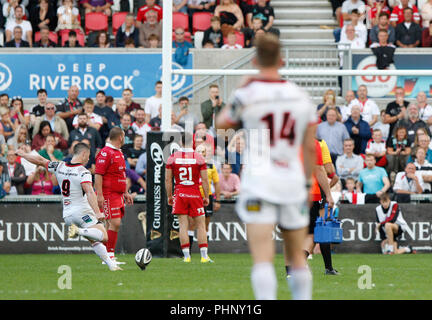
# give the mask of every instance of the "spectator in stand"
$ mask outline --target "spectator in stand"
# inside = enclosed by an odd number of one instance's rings
[[[417,107],[415,103],[410,103],[407,109],[408,117],[407,119],[404,119],[398,122],[397,126],[402,126],[406,128],[408,133],[407,140],[410,147],[413,144],[415,139],[416,133],[420,128],[425,128],[429,136],[431,136],[431,134],[427,125],[424,121],[420,120],[419,116],[419,112]]]
[[[188,5],[188,0],[173,0],[173,12],[180,12],[186,14],[188,14],[188,8],[187,3]]]
[[[422,28],[427,29],[429,30],[432,19],[432,0],[426,0],[428,1],[424,3],[420,10],[422,22]]]
[[[387,164],[386,155],[386,142],[383,138],[382,132],[378,129],[374,129],[373,132],[372,137],[373,138],[368,141],[365,151],[366,154],[372,154],[375,156],[376,164],[377,166],[385,168]]]
[[[355,146],[354,151],[355,154],[364,154],[368,142],[371,137],[371,131],[370,127],[368,123],[362,119],[360,112],[360,107],[354,104],[351,109],[351,115],[345,123],[344,123],[347,129],[350,136],[354,141]]]
[[[112,46],[109,34],[105,31],[99,31],[97,37],[96,36],[96,41],[92,46],[92,47],[103,48],[111,48]]]
[[[3,93],[1,94],[0,95],[0,112],[3,109],[7,110],[8,112],[9,108],[9,95],[7,93]]]
[[[136,134],[141,136],[142,138],[142,148],[145,149],[146,147],[147,136],[147,132],[151,131],[151,127],[147,121],[146,120],[146,114],[144,110],[142,109],[137,109],[135,113],[135,120],[132,124],[132,128]]]
[[[162,103],[162,81],[157,81],[155,84],[155,95],[152,96],[147,99],[146,100],[144,109],[146,114],[145,119],[145,123],[149,123],[151,119],[157,116],[159,108]]]
[[[244,24],[244,19],[243,14],[239,6],[232,0],[221,0],[220,4],[216,6],[215,10],[214,15],[220,18],[221,30],[225,38],[230,31],[241,31]]]
[[[94,102],[91,98],[87,98],[84,102],[83,111],[87,114],[88,118],[88,126],[94,128],[99,131],[103,124],[103,122],[102,117],[95,113],[94,110]],[[73,124],[74,128],[78,128],[78,116],[79,115],[75,116],[73,120]]]
[[[363,21],[365,16],[366,8],[365,4],[363,1],[359,0],[345,0],[342,5],[341,7],[336,10],[336,17],[339,25],[342,17],[344,25],[348,24],[351,20],[350,12],[351,13],[353,9],[354,10],[358,10],[358,11],[361,15],[361,20]]]
[[[125,157],[130,166],[131,169],[135,169],[136,166],[139,158],[141,154],[145,153],[145,149],[143,148],[143,144],[144,140],[142,135],[136,134],[134,137],[133,143],[127,149],[126,147]]]
[[[111,96],[106,96],[105,102],[107,106],[113,110],[114,111],[115,111],[114,104],[114,98]]]
[[[117,102],[113,119],[114,126],[119,126],[121,117],[126,113],[127,105],[124,99],[121,99]]]
[[[215,48],[219,48],[222,47],[223,43],[223,35],[221,30],[220,19],[219,17],[215,16],[214,15],[211,19],[211,25],[204,33],[202,44],[203,48],[208,41],[212,42]]]
[[[63,47],[76,48],[82,47],[79,42],[77,38],[77,34],[76,31],[72,30],[70,30],[68,36],[68,40],[65,41]]]
[[[13,118],[10,117],[8,109],[2,109],[0,112],[1,119],[0,121],[0,125],[3,129],[3,133],[2,133],[6,141],[12,137],[14,136],[14,132],[15,132],[18,126],[18,122]]]
[[[370,41],[373,43],[379,43],[378,34],[379,30],[387,30],[388,36],[388,43],[395,44],[396,40],[396,36],[394,27],[390,25],[389,13],[383,12],[379,15],[377,25],[376,25],[371,29],[370,34]]]
[[[224,163],[222,166],[222,173],[219,177],[220,192],[224,199],[232,199],[233,197],[238,195],[240,190],[240,179],[238,175],[234,173],[232,173],[232,168],[230,164]]]
[[[316,135],[318,139],[324,139],[328,145],[333,163],[335,163],[338,156],[343,154],[343,144],[344,140],[350,137],[345,125],[337,121],[337,113],[335,109],[331,109],[327,111],[327,121],[321,122],[318,126]]]
[[[157,21],[159,22],[163,17],[163,12],[162,7],[156,4],[156,0],[145,0],[146,4],[138,9],[137,15],[137,19],[136,19],[138,24],[143,23],[148,19],[147,12],[150,11],[155,11],[157,15]]]
[[[391,12],[390,22],[394,28],[405,21],[405,9],[411,9],[411,13],[412,19],[410,20],[418,24],[420,23],[420,15],[418,9],[415,4],[413,4],[409,3],[409,0],[399,0],[400,4],[394,7],[392,13]]]
[[[250,10],[246,17],[247,26],[252,27],[252,19],[259,17],[262,21],[264,31],[272,33],[279,37],[280,33],[279,29],[273,27],[274,19],[274,11],[267,0],[257,0],[255,5],[251,6]]]
[[[421,28],[417,22],[413,22],[413,10],[410,8],[406,8],[404,11],[404,21],[396,26],[396,45],[403,48],[410,48],[419,47],[421,42],[422,32]]]
[[[102,140],[105,141],[108,136],[109,132],[116,124],[116,115],[112,108],[107,105],[106,101],[107,97],[103,91],[99,91],[96,96],[97,104],[94,109],[94,113],[95,113],[101,117],[103,125],[99,130]]]
[[[13,97],[11,103],[11,109],[9,113],[10,117],[15,120],[18,124],[23,124],[27,126],[25,127],[28,127],[30,123],[30,113],[29,111],[24,109],[24,103],[21,97]]]
[[[25,47],[30,47],[30,43],[22,39],[23,31],[21,27],[22,26],[15,26],[13,30],[13,39],[5,43],[5,47],[14,47],[18,48]]]
[[[365,203],[377,203],[380,196],[388,191],[391,186],[386,172],[383,168],[375,166],[375,156],[373,155],[367,154],[365,159],[366,167],[360,171],[359,178],[357,184],[357,193],[366,193],[365,199]]]
[[[342,69],[343,65],[343,58],[344,54],[342,50],[346,48],[346,44],[349,44],[351,49],[364,49],[366,45],[365,46],[365,42],[362,39],[358,37],[355,31],[355,27],[353,25],[349,24],[343,28],[343,39],[340,40],[338,47],[341,51],[339,54],[340,58],[340,66]]]
[[[368,93],[366,85],[359,85],[357,92],[358,98],[353,100],[349,106],[350,110],[353,105],[360,105],[361,111],[362,119],[368,123],[371,128],[378,120],[380,112],[378,107],[376,103],[372,100],[367,98],[367,93]]]
[[[20,41],[25,41],[22,46],[25,46],[26,41],[30,47],[34,44],[32,39],[33,35],[33,31],[30,22],[24,19],[24,9],[20,6],[15,7],[15,18],[10,20],[5,27],[5,42],[7,43],[14,39],[18,35],[21,35]],[[15,29],[18,25],[21,29],[21,33],[17,34]]]
[[[57,32],[64,29],[69,30],[73,30],[78,29],[82,31],[79,20],[78,21],[79,12],[78,8],[74,6],[72,0],[62,0],[62,5],[57,10],[58,23],[55,31]]]
[[[243,47],[243,46],[237,43],[237,36],[235,31],[230,31],[227,36],[227,43],[222,46],[221,49],[242,49]]]
[[[388,140],[391,139],[391,134],[392,134],[397,122],[404,119],[406,115],[406,109],[410,103],[405,100],[405,90],[401,87],[397,87],[395,90],[395,96],[396,100],[388,104],[385,110],[385,117],[383,122],[390,125],[389,131],[390,135],[388,136]]]
[[[396,174],[398,172],[404,169],[407,162],[408,157],[411,152],[411,148],[408,142],[407,128],[400,126],[395,128],[394,132],[391,139],[387,141],[387,156],[386,154],[387,162],[387,170],[388,174],[392,177],[392,173]]]
[[[427,132],[424,128],[422,128],[417,131],[415,142],[412,148],[413,150],[412,154],[409,155],[407,162],[413,162],[414,160],[412,156],[416,154],[418,150],[419,149],[423,149],[425,152],[426,156],[426,160],[432,163],[432,154],[431,143],[431,139]]]
[[[6,17],[6,24],[9,22],[14,20],[16,16],[15,13],[16,8],[19,7],[25,12],[25,5],[24,5],[20,3],[22,1],[18,0],[10,0],[8,1],[2,1],[3,6],[2,7],[2,13],[4,17],[5,19]]]
[[[162,109],[162,105],[161,104],[158,110],[158,116],[155,117],[150,120],[149,124],[150,126],[152,131],[159,131],[161,126]]]
[[[340,107],[340,111],[342,119],[341,121],[344,122],[346,121],[351,113],[350,105],[352,101],[356,99],[354,91],[350,90],[347,90],[345,97],[345,103],[344,105]]]
[[[393,189],[397,196],[402,195],[419,194],[423,193],[424,182],[421,173],[416,172],[416,166],[412,163],[408,163],[405,168],[405,171],[399,172],[397,173],[394,184]],[[401,198],[397,200],[401,202]]]
[[[111,6],[113,5],[113,1],[111,0],[81,0],[80,2],[82,6],[85,10],[85,14],[93,12],[103,13],[108,16],[111,16],[112,11],[111,10]]]
[[[24,194],[24,186],[26,179],[25,170],[23,166],[15,160],[17,157],[14,149],[9,149],[7,153],[7,161],[6,168],[10,178],[11,184],[11,188],[9,194],[12,195],[20,195]]]
[[[27,177],[32,174],[36,171],[37,165],[36,165],[21,157],[18,162],[20,162],[23,166],[25,170],[25,174]],[[21,145],[20,148],[20,149],[25,150],[26,153],[30,153],[34,155],[38,155],[38,153],[36,150],[32,150],[31,147],[30,142]],[[27,185],[25,188],[26,194],[29,193],[28,190]],[[17,150],[19,149],[15,149],[13,150]]]
[[[389,135],[390,125],[386,123],[385,124],[385,119],[386,113],[385,115],[385,110],[381,110],[380,113],[380,120],[371,128],[374,130],[380,130],[382,134],[382,139],[383,137],[384,141],[387,141]]]
[[[416,99],[417,103],[416,105],[419,111],[419,114],[420,120],[424,121],[429,127],[429,130],[432,125],[432,107],[429,103],[428,105],[427,97],[426,93],[424,91],[420,91],[417,95]]]
[[[215,47],[212,41],[208,40],[208,41],[202,44],[203,49],[214,49]]]
[[[359,38],[362,44],[366,44],[367,40],[368,31],[366,27],[362,21],[360,19],[362,15],[361,14],[358,9],[353,9],[350,14],[350,19],[351,23],[347,24],[344,25],[341,31],[341,35],[340,40],[341,43],[347,42],[346,33],[346,28],[349,24],[350,25],[354,26],[355,32],[356,37]]]
[[[52,103],[47,103],[45,107],[45,113],[41,116],[36,118],[33,128],[33,139],[38,132],[39,132],[42,121],[48,122],[50,126],[53,131],[59,134],[67,141],[69,137],[69,133],[66,122],[56,114],[56,106]],[[60,149],[65,149],[65,145]]]
[[[154,34],[151,34],[148,39],[149,47],[149,48],[154,49],[160,48],[161,47],[160,43],[161,43],[160,37]]]
[[[51,30],[55,30],[57,23],[57,18],[56,14],[55,5],[51,4],[48,0],[39,0],[39,5],[30,10],[30,19],[32,26],[34,32],[40,31],[41,28],[46,26]]]
[[[116,47],[125,47],[125,43],[128,38],[133,39],[135,47],[139,47],[139,29],[135,27],[135,19],[133,14],[129,13],[128,13],[125,18],[124,22],[117,31],[117,33],[115,39],[115,43]]]
[[[423,29],[422,34],[422,46],[425,47],[432,47],[432,19],[431,22],[428,28]]]
[[[50,40],[49,35],[50,37],[50,31],[48,27],[46,26],[44,26],[40,28],[40,40],[36,42],[35,41],[34,47],[49,48],[57,47],[57,45],[54,41]]]
[[[68,90],[68,96],[61,103],[56,106],[56,111],[58,116],[65,120],[68,127],[69,132],[73,130],[73,126],[72,123],[75,116],[76,115],[82,112],[82,103],[79,99],[79,89],[76,85],[72,85]]]
[[[63,154],[60,150],[55,148],[56,144],[56,138],[54,134],[48,134],[46,137],[45,143],[39,151],[39,155],[40,155],[46,159],[52,161],[59,161],[63,160]]]
[[[356,182],[354,178],[348,177],[345,181],[345,188],[343,188],[341,196],[341,203],[346,203],[357,204],[358,194],[356,188]]]
[[[394,54],[396,47],[392,44],[388,44],[388,32],[385,30],[380,30],[378,33],[378,42],[373,43],[370,47],[376,57],[376,65],[379,70],[388,69],[394,62]]]
[[[336,170],[338,175],[341,180],[343,186],[347,178],[352,178],[357,180],[360,172],[364,167],[364,161],[362,157],[353,153],[354,147],[354,140],[350,138],[344,139],[343,148],[343,155],[338,156],[336,162]]]
[[[261,19],[262,18],[256,17],[254,18],[253,18],[251,23],[252,23],[251,27],[246,28],[242,29],[243,34],[244,32],[245,44],[245,48],[250,48],[253,46],[256,36],[262,31],[266,32],[263,28],[263,23]]]
[[[86,138],[90,143],[90,159],[95,159],[95,156],[103,146],[103,142],[98,131],[94,128],[88,126],[88,115],[84,112],[80,112],[78,119],[78,128],[71,131],[69,136],[68,145],[72,145],[73,141],[82,141]],[[92,164],[89,160],[88,166]]]
[[[379,20],[382,14],[387,14],[387,18],[389,19],[391,14],[391,10],[387,5],[386,0],[376,0],[378,1],[374,1],[373,5],[370,8],[369,13],[367,17],[368,18],[368,22],[371,28],[375,27],[379,24]]]
[[[179,99],[179,105],[180,111],[176,114],[175,119],[175,123],[182,127],[182,128],[187,130],[188,125],[192,126],[192,131],[199,122],[199,120],[197,116],[189,110],[189,99],[184,96]]]
[[[10,194],[9,193],[11,189],[11,183],[10,178],[7,172],[6,165],[1,162],[0,163],[0,198],[2,198],[8,194]]]
[[[213,84],[209,86],[209,99],[201,103],[201,112],[203,120],[207,128],[215,128],[214,122],[216,117],[225,105],[220,96],[219,86],[217,84]]]
[[[185,40],[184,35],[185,35],[185,31],[184,29],[179,27],[175,29],[175,39],[172,44],[173,48],[180,48],[189,49],[193,48],[193,46],[191,42]]]
[[[47,92],[46,90],[42,88],[43,89],[38,89],[37,94],[38,104],[32,107],[30,114],[31,120],[29,121],[33,124],[36,117],[38,117],[44,115],[45,111],[45,107],[47,103]]]
[[[336,94],[334,90],[330,89],[327,89],[329,90],[326,90],[323,96],[323,103],[319,104],[317,107],[317,114],[321,121],[323,122],[327,120],[326,115],[327,111],[330,109],[335,109],[337,112],[337,121],[342,121],[342,117],[340,109],[336,104]]]
[[[100,110],[100,109],[105,107],[106,105],[106,95],[104,91],[102,90],[98,90],[96,94],[96,101],[94,105],[95,111],[96,109]]]
[[[135,171],[138,175],[139,175],[145,179],[146,175],[147,156],[146,151],[139,156],[136,166]]]
[[[54,174],[47,171],[45,167],[41,166],[37,166],[37,168],[34,173],[30,174],[26,179],[26,183],[31,186],[31,195],[53,195],[53,188],[59,184]]]
[[[417,172],[422,176],[424,183],[423,188],[424,186],[424,193],[431,193],[432,171],[432,163],[429,162],[426,158],[426,153],[423,148],[418,148],[415,155],[415,159],[414,164],[416,168],[416,172]]]
[[[120,126],[119,126],[124,132],[124,144],[122,148],[123,153],[125,154],[127,149],[132,146],[133,146],[133,142],[136,134],[131,125],[132,121],[131,116],[127,113],[126,113],[121,117],[120,122]]]
[[[140,109],[141,109],[141,105],[137,103],[132,100],[133,96],[133,92],[131,89],[127,88],[128,89],[124,89],[122,93],[122,97],[124,101],[126,104],[126,112],[131,114],[133,116],[135,112],[135,110]]]
[[[27,128],[25,125],[21,124],[22,125],[19,125],[15,132],[13,137],[8,140],[7,145],[12,147],[14,151],[19,149],[18,148],[25,144],[30,143],[30,136],[28,132]]]
[[[44,144],[45,146],[46,139],[49,134],[54,134],[57,143],[55,147],[62,150],[66,150],[68,147],[68,143],[59,133],[54,131],[51,127],[50,122],[44,120],[40,122],[37,132],[36,130],[33,131],[37,133],[33,136],[32,146],[31,144],[33,150],[39,151],[42,147]]]

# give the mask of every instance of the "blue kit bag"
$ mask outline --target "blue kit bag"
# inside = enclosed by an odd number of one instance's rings
[[[325,214],[324,218],[319,216],[316,221],[316,225],[314,229],[314,242],[319,243],[342,243],[343,231],[341,227],[341,222],[337,219],[338,211],[338,207],[335,211],[335,214],[333,214],[333,209],[330,209],[329,221],[327,220],[328,214],[328,206],[326,203],[325,208]]]

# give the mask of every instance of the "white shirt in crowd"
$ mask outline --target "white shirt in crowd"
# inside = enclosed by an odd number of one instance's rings
[[[359,101],[358,99],[354,99],[350,104],[349,107],[351,111],[352,106],[356,105],[360,106],[361,113],[362,119],[363,120],[369,123],[371,122],[373,116],[376,115],[380,116],[380,112],[379,109],[377,105],[373,100],[369,99],[366,100],[364,104]]]
[[[356,0],[347,0],[343,2],[341,10],[342,13],[346,13],[349,14],[353,9],[357,9],[359,12],[359,13],[363,15],[366,11],[366,7],[364,2],[360,0],[354,1]],[[344,25],[345,25],[351,22],[349,21],[344,21]],[[359,22],[362,23],[364,19],[360,19]]]
[[[27,41],[29,41],[27,34],[28,31],[33,31],[32,28],[31,24],[30,22],[26,20],[22,20],[20,24],[17,23],[15,19],[8,21],[6,25],[6,30],[7,30],[11,31],[12,35],[12,39],[14,39],[13,31],[16,26],[20,26],[22,29],[22,40]]]
[[[160,98],[155,97],[157,96],[152,96],[146,100],[144,109],[146,114],[150,114],[150,118],[153,118],[158,116],[159,112],[159,108],[162,103],[162,97]]]
[[[358,38],[359,38],[363,45],[361,48],[365,48],[365,46],[367,39],[368,35],[368,31],[365,25],[359,21],[355,27],[354,26],[356,37],[356,39],[354,41]],[[347,42],[351,42],[347,39],[346,32],[346,27],[349,23],[345,25],[344,26],[341,31],[341,35],[340,42],[342,43]]]
[[[225,44],[220,48],[223,49],[241,49],[244,47],[240,46],[242,45],[236,44],[233,46],[227,45],[229,44]]]
[[[408,179],[405,172],[403,171],[396,174],[395,182],[393,188],[394,191],[399,190],[403,190],[413,192],[417,192],[415,181],[411,179]],[[416,171],[415,174],[417,176],[420,186],[425,190],[425,186],[424,181],[421,174],[420,173]]]
[[[92,113],[90,117],[91,122],[95,124],[103,125],[103,121],[102,117],[94,113]],[[76,115],[73,120],[72,126],[73,125],[76,129],[78,126],[78,115]]]
[[[432,164],[427,160],[425,160],[423,164],[418,163],[417,158],[414,162],[414,164],[416,168],[416,172],[418,172],[422,177],[427,176],[432,176]],[[431,184],[426,182],[424,182],[424,191],[431,191]]]
[[[376,143],[374,140],[370,139],[367,144],[365,152],[367,154],[381,153],[386,151],[386,145],[385,140],[381,141],[380,143]]]
[[[135,133],[140,135],[143,136],[143,142],[141,147],[144,149],[146,149],[146,144],[147,132],[151,131],[152,128],[151,127],[148,123],[145,123],[140,126],[137,122],[133,122],[131,126]]]

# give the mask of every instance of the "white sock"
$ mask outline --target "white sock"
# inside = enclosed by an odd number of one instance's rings
[[[254,265],[252,269],[251,276],[252,285],[256,301],[257,300],[276,300],[277,290],[277,281],[275,272],[273,264],[269,262],[262,262]]]
[[[312,275],[307,268],[303,268],[299,269],[292,269],[290,275],[292,276],[288,279],[288,283],[291,289],[292,295],[293,300],[312,300]]]
[[[103,243],[99,242],[94,242],[96,243],[93,243],[92,247],[94,251],[100,258],[100,259],[106,263],[110,270],[116,266],[115,262],[113,262],[109,256],[105,246]]]
[[[190,250],[189,248],[186,248],[182,249],[182,251],[185,259],[186,258],[190,258]]]
[[[208,257],[208,247],[201,247],[200,250],[201,257],[205,258],[206,260]]]
[[[97,241],[102,241],[103,237],[103,233],[101,230],[94,228],[78,228],[78,234],[90,240]]]

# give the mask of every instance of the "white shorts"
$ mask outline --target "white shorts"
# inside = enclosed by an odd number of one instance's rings
[[[64,217],[64,219],[66,226],[71,226],[69,225],[74,224],[80,228],[87,228],[92,226],[98,223],[98,221],[95,216],[92,212],[78,212],[71,215]]]
[[[260,199],[254,196],[242,194],[237,201],[236,208],[238,215],[243,222],[247,224],[277,224],[282,228],[288,230],[296,230],[309,226],[309,211],[305,204],[295,203],[297,204],[277,204],[268,202],[262,199]]]

